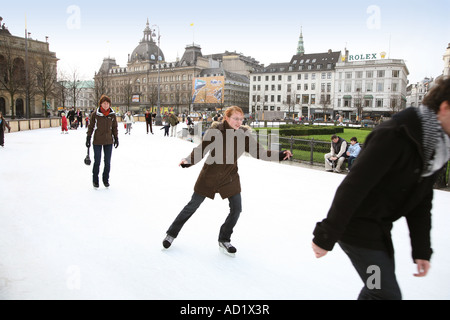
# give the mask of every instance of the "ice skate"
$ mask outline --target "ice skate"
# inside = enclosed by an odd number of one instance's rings
[[[166,249],[168,249],[171,245],[175,238],[169,235],[167,235],[163,241],[163,247]]]
[[[219,247],[220,251],[221,251],[225,254],[232,257],[235,257],[235,254],[237,250],[230,242],[225,242],[219,241]]]

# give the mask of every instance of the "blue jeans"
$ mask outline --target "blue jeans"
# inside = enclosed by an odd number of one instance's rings
[[[98,183],[99,181],[99,176],[100,166],[102,155],[102,150],[103,148],[104,158],[104,168],[102,177],[103,181],[109,182],[110,166],[112,152],[113,146],[112,144],[110,145],[93,145],[94,154],[93,177],[93,182]]]
[[[222,226],[221,226],[218,240],[222,242],[230,242],[231,235],[236,224],[239,218],[240,214],[242,210],[241,201],[241,197],[240,193],[229,198],[228,197],[229,202],[230,212],[226,220]],[[181,229],[188,220],[196,211],[198,209],[205,199],[205,197],[194,192],[190,201],[183,209],[176,218],[172,224],[168,229],[167,234],[175,238],[177,237]]]
[[[338,242],[341,247],[350,259],[363,282],[364,286],[359,295],[358,300],[401,300],[402,297],[400,289],[396,279],[395,270],[395,264],[394,257],[390,256],[388,252],[380,250],[375,250],[358,247],[341,242]],[[374,283],[378,283],[377,287],[373,287]],[[373,271],[375,266],[377,271]]]

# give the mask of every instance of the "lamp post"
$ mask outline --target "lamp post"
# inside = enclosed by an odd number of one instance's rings
[[[157,101],[158,104],[157,109],[157,114],[155,120],[155,125],[159,126],[162,125],[161,111],[160,98],[160,30],[158,25],[155,24],[151,26],[153,27],[157,27],[158,29],[157,39],[158,41],[158,54],[157,58],[158,62],[158,86],[157,90],[158,94]],[[154,28],[152,36],[156,37],[155,29]]]
[[[25,26],[25,79],[25,86],[26,92],[25,101],[26,107],[25,105],[26,119],[30,119],[31,116],[30,114],[29,87],[29,76],[28,55],[28,39],[31,33],[27,31],[27,26]]]

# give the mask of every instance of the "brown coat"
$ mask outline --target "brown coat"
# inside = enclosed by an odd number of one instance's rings
[[[96,110],[91,113],[90,118],[87,134],[88,136],[92,136],[93,131],[94,135],[93,144],[96,145],[106,145],[113,144],[114,140],[113,139],[117,140],[118,132],[118,126],[115,112],[111,108],[109,115],[105,116],[98,107]]]
[[[251,156],[268,161],[274,160],[279,161],[280,158],[278,152],[267,151],[259,144],[256,141],[248,129],[242,127],[238,130],[232,129],[225,120],[224,123],[214,122],[209,130],[206,132],[201,144],[198,145],[186,159],[188,163],[194,165],[201,161],[206,154],[211,151],[200,173],[194,188],[195,193],[214,199],[216,193],[219,193],[223,199],[228,198],[241,192],[240,178],[238,172],[237,160],[244,152],[248,152]],[[234,139],[234,142],[228,140]]]

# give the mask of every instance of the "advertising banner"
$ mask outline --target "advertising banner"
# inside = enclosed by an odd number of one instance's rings
[[[218,77],[211,77],[195,78],[193,81],[193,96],[192,103],[196,103],[217,104],[222,104],[224,101],[224,94],[225,78],[220,76]]]

